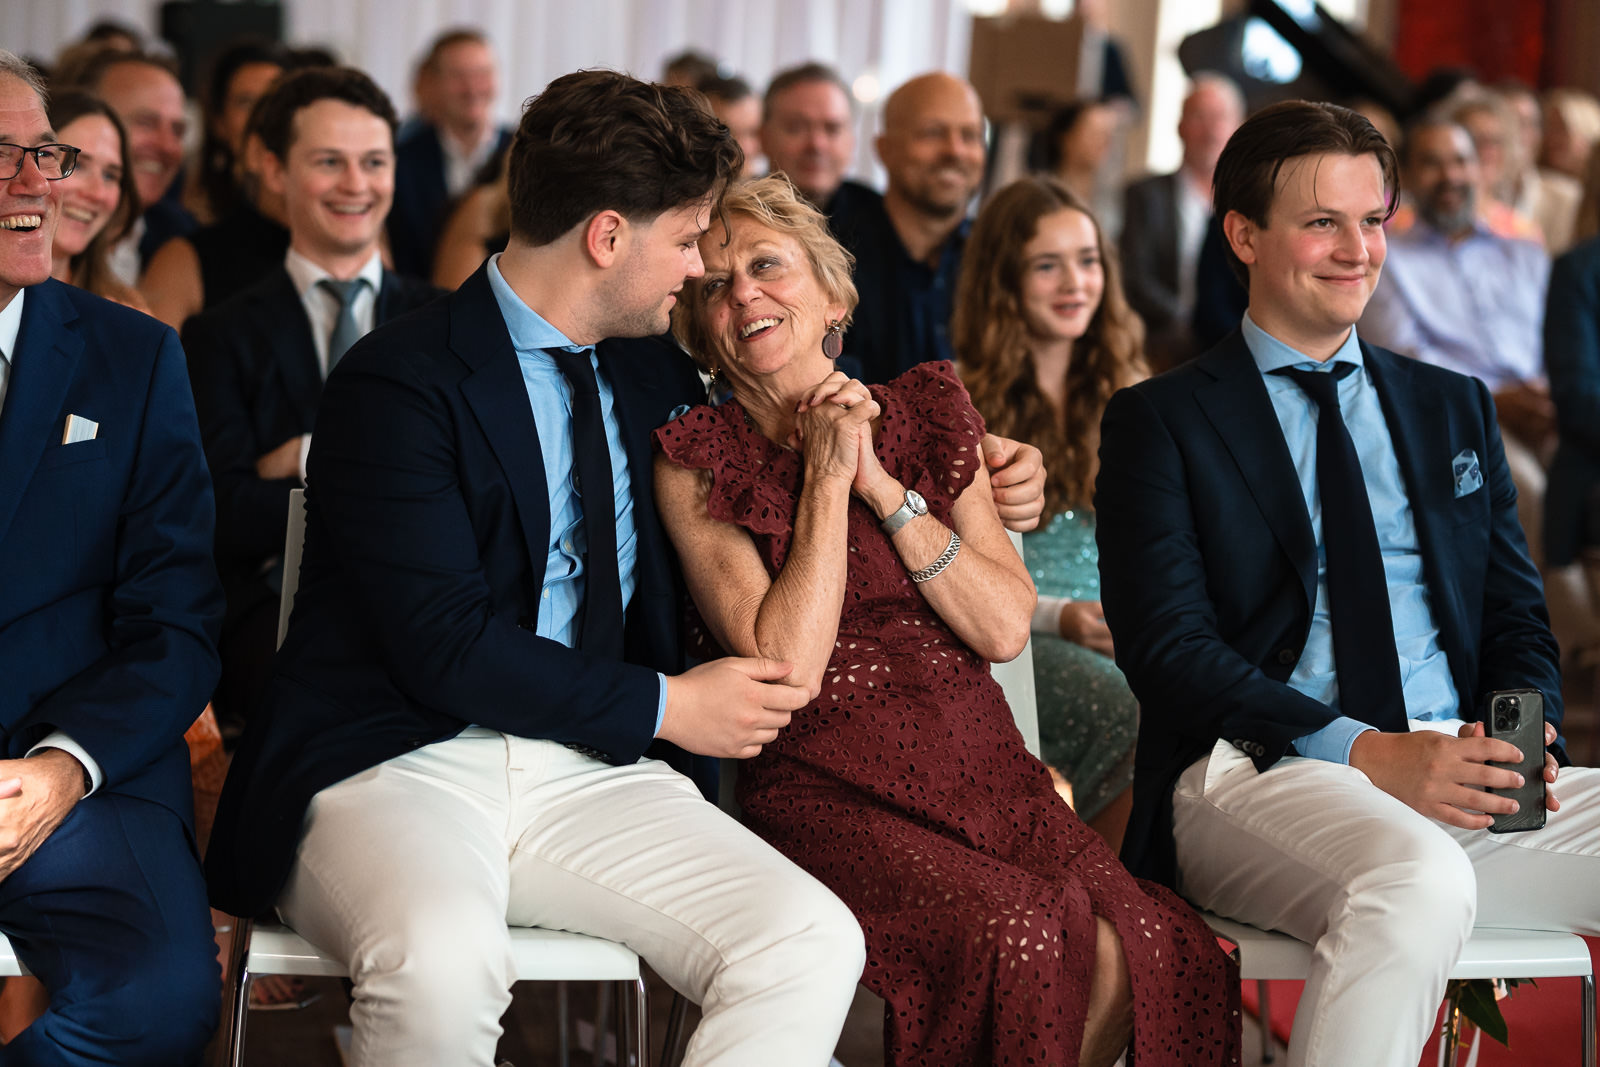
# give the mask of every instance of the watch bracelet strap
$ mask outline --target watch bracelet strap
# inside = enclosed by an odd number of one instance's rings
[[[948,545],[942,554],[930,564],[920,570],[910,572],[910,578],[915,582],[920,584],[928,581],[935,577],[950,565],[957,556],[962,543],[958,534],[952,531]]]

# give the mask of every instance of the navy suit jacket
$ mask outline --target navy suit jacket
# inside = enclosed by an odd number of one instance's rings
[[[103,789],[158,802],[191,821],[192,797],[184,732],[203,710],[219,675],[215,644],[223,604],[211,557],[212,497],[177,335],[152,318],[55,281],[27,288],[19,337],[0,423],[0,729],[6,758],[17,758],[53,729],[65,731],[104,771]],[[93,440],[61,444],[69,414],[99,423]]]
[[[456,292],[369,334],[347,353],[327,382],[309,462],[307,538],[292,620],[261,715],[252,719],[231,767],[206,864],[214,904],[235,914],[256,914],[273,904],[288,874],[308,803],[315,792],[401,753],[453,736],[470,723],[521,736],[588,746],[618,765],[634,762],[651,747],[659,692],[658,671],[674,675],[685,667],[678,634],[682,584],[653,503],[651,433],[681,406],[703,400],[704,389],[686,357],[656,340],[605,342],[597,349],[601,372],[610,381],[629,459],[638,543],[635,592],[626,617],[624,662],[590,655],[534,634],[549,539],[549,497],[536,427],[518,361],[486,274],[483,267]]]
[[[267,278],[185,323],[183,341],[208,464],[212,474],[217,504],[217,560],[230,596],[230,610],[239,610],[232,597],[239,583],[259,575],[264,561],[283,553],[289,495],[299,479],[264,480],[256,473],[255,460],[290,439],[312,432],[323,388],[323,378],[306,309],[287,270],[280,265]],[[433,286],[385,272],[375,301],[374,320],[379,326],[441,295]]]
[[[1573,561],[1588,543],[1600,541],[1600,510],[1590,503],[1600,485],[1600,237],[1584,242],[1556,260],[1550,274],[1544,329],[1544,354],[1551,395],[1556,406],[1560,445],[1550,467],[1545,497],[1544,547],[1548,564],[1561,566]]]
[[[444,152],[436,126],[424,122],[397,144],[394,198],[387,225],[391,253],[397,270],[403,274],[421,278],[432,278],[435,250],[452,202],[446,185]],[[501,127],[497,132],[495,149],[490,158],[508,150],[512,131]]]
[[[1318,564],[1312,530],[1295,469],[1260,373],[1238,331],[1198,360],[1114,395],[1103,418],[1096,502],[1103,605],[1121,667],[1141,704],[1133,809],[1122,857],[1134,873],[1172,884],[1175,875],[1171,821],[1171,790],[1182,771],[1224,738],[1249,754],[1262,771],[1288,753],[1292,741],[1333,721],[1334,710],[1286,685],[1308,638]],[[1362,343],[1362,352],[1379,394],[1415,520],[1432,611],[1465,719],[1476,720],[1480,695],[1496,689],[1530,686],[1544,691],[1546,717],[1559,727],[1562,710],[1557,646],[1549,630],[1539,576],[1529,560],[1490,395],[1481,382]],[[1467,448],[1478,455],[1485,484],[1475,492],[1455,498],[1452,458]]]

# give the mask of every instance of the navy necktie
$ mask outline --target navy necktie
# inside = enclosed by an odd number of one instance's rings
[[[1321,504],[1321,525],[1326,558],[1326,578],[1341,713],[1386,731],[1405,732],[1408,728],[1386,578],[1368,493],[1356,449],[1339,407],[1338,382],[1358,368],[1352,363],[1338,363],[1329,372],[1283,369],[1273,372],[1294,380],[1318,407],[1317,480]]]
[[[596,376],[587,350],[574,353],[553,348],[550,353],[572,388],[574,467],[587,544],[584,562],[585,591],[579,648],[590,653],[620,660],[623,650],[624,616],[619,574],[613,475]]]
[[[327,367],[330,373],[350,347],[363,335],[355,316],[354,308],[355,298],[369,284],[365,278],[357,278],[345,281],[326,278],[317,281],[319,286],[334,295],[340,306],[329,341]]]

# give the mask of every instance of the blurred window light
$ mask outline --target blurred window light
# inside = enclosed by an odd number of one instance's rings
[[[1317,11],[1315,0],[1275,0],[1276,4],[1288,14],[1295,22],[1308,31],[1315,32],[1322,28],[1322,20]]]
[[[965,0],[969,12],[976,17],[992,17],[1004,14],[1008,7],[1008,0]]]
[[[1076,0],[1041,0],[1040,11],[1045,17],[1060,19],[1072,15],[1076,7]]]
[[[870,105],[876,102],[881,94],[881,87],[880,80],[875,71],[869,70],[859,75],[852,83],[851,90],[856,101],[864,105]]]
[[[1246,23],[1242,45],[1242,59],[1245,73],[1256,80],[1287,85],[1298,78],[1302,69],[1302,56],[1273,27],[1258,17],[1252,17]]]

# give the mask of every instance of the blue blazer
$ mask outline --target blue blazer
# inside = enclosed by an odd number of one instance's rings
[[[154,319],[55,281],[28,288],[0,426],[0,729],[6,758],[19,757],[51,730],[62,729],[97,761],[106,776],[102,788],[161,803],[190,822],[192,797],[184,732],[204,709],[220,673],[215,648],[223,601],[212,561],[213,500],[177,334]],[[63,445],[64,425],[70,414],[99,423],[93,440]]]
[[[444,151],[436,127],[425,122],[409,133],[397,144],[394,200],[386,223],[395,268],[400,274],[426,279],[433,277],[434,254],[452,203],[446,184]],[[508,150],[512,135],[510,129],[502,128],[497,131],[495,149],[490,158]]]
[[[229,770],[207,859],[207,873],[215,906],[236,914],[254,915],[272,906],[288,874],[308,803],[317,791],[399,754],[453,736],[468,724],[589,747],[616,764],[632,763],[651,749],[659,691],[656,671],[674,674],[685,668],[678,635],[682,583],[653,502],[651,432],[681,406],[704,399],[699,378],[683,354],[654,340],[602,343],[599,368],[612,385],[629,461],[638,541],[637,584],[626,618],[624,662],[593,656],[535,635],[549,536],[549,498],[537,432],[518,361],[483,267],[456,292],[374,331],[346,353],[325,386],[309,463],[307,534],[294,612],[262,713],[251,721]]]
[[[1287,753],[1292,741],[1333,721],[1334,710],[1286,685],[1307,639],[1315,596],[1316,546],[1295,470],[1260,373],[1238,331],[1192,363],[1113,395],[1103,418],[1096,502],[1103,606],[1115,638],[1116,658],[1141,704],[1132,814],[1122,856],[1134,873],[1172,884],[1171,792],[1181,772],[1223,738],[1250,754],[1263,771]],[[1432,610],[1465,719],[1477,719],[1479,697],[1490,690],[1530,686],[1544,691],[1546,717],[1559,727],[1562,711],[1557,645],[1550,633],[1540,580],[1527,552],[1490,395],[1481,382],[1362,343],[1362,352],[1377,389],[1414,514]],[[1456,498],[1451,458],[1468,448],[1479,457],[1484,485]]]
[[[1544,356],[1551,394],[1557,409],[1559,445],[1549,471],[1544,504],[1544,548],[1548,565],[1570,564],[1589,542],[1600,541],[1599,515],[1591,516],[1590,499],[1600,485],[1600,237],[1580,244],[1554,262],[1549,281],[1544,329]]]

